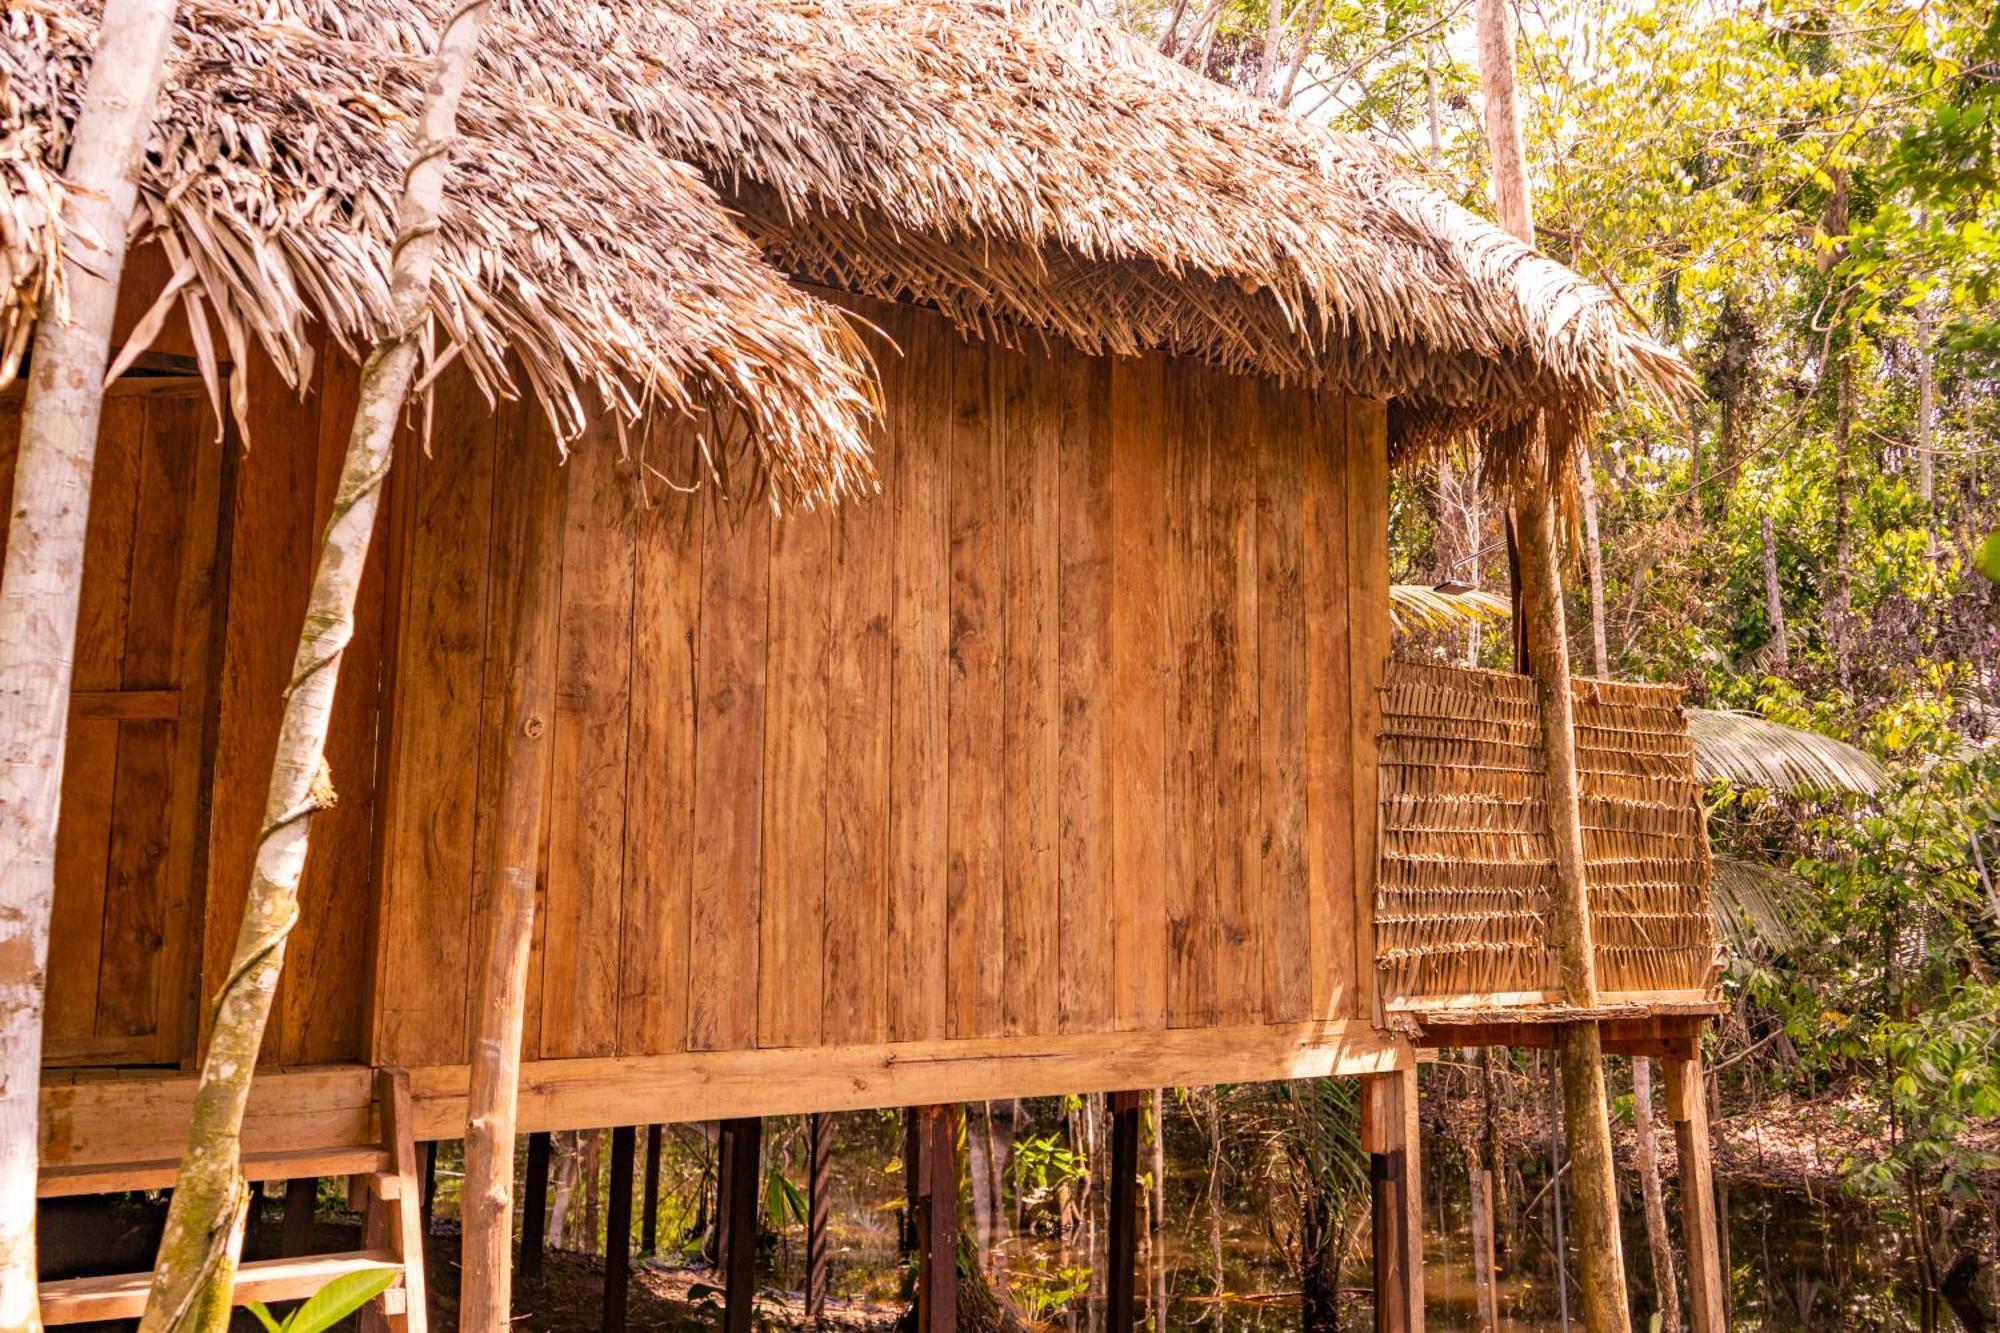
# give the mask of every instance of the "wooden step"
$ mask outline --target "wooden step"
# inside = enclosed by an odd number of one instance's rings
[[[391,1153],[374,1144],[301,1151],[269,1151],[244,1154],[241,1167],[244,1178],[251,1181],[379,1174],[394,1169]],[[38,1196],[48,1198],[170,1188],[179,1167],[177,1158],[149,1161],[112,1162],[44,1168],[38,1180]]]
[[[351,1273],[392,1270],[401,1275],[403,1266],[395,1252],[383,1249],[244,1263],[238,1272],[233,1303],[289,1301],[307,1298],[334,1279]],[[152,1276],[149,1272],[74,1279],[43,1283],[40,1288],[42,1318],[46,1325],[66,1325],[95,1321],[137,1318],[143,1311]],[[400,1312],[400,1292],[385,1293],[385,1302]]]

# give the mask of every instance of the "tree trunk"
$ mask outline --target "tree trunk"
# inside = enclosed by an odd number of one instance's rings
[[[1580,499],[1582,508],[1589,601],[1594,674],[1601,678],[1609,677],[1602,553],[1593,462],[1586,451],[1580,451],[1577,458]]]
[[[555,515],[553,463],[510,459],[507,466],[527,478],[511,516],[507,547],[516,563],[506,662],[500,815],[487,851],[488,932],[479,993],[464,1140],[463,1225],[459,1326],[468,1333],[501,1333],[511,1320],[513,1183],[519,1072],[553,708]],[[649,1137],[649,1188],[656,1183],[657,1140]]]
[[[1938,552],[1935,525],[1935,465],[1934,442],[1936,406],[1933,342],[1934,338],[1934,312],[1927,300],[1918,307],[1916,321],[1916,348],[1918,385],[1917,446],[1918,490],[1923,507],[1927,553],[1933,560]]]
[[[1574,702],[1565,625],[1554,502],[1541,467],[1525,466],[1516,484],[1520,618],[1540,709],[1549,831],[1555,865],[1554,922],[1565,1002],[1581,1008],[1597,1001],[1595,960],[1586,887],[1574,734]],[[1580,1253],[1585,1324],[1590,1333],[1629,1333],[1623,1261],[1620,1245],[1599,1028],[1589,1022],[1563,1025],[1557,1037],[1563,1087],[1564,1121],[1572,1158],[1570,1185]],[[1495,195],[1502,224],[1530,245],[1534,235],[1523,142],[1515,97],[1513,35],[1505,0],[1479,0],[1478,30],[1488,138],[1492,146]]]
[[[1780,673],[1789,669],[1789,660],[1787,630],[1777,563],[1772,519],[1768,511],[1761,516],[1762,573],[1773,664]]]
[[[1277,72],[1280,41],[1287,18],[1285,0],[1268,0],[1267,22],[1257,82],[1254,92],[1260,98],[1275,98],[1277,90]]]
[[[237,1257],[233,1221],[241,1204],[240,1127],[296,908],[312,815],[333,799],[323,756],[342,654],[354,630],[354,606],[405,399],[416,370],[458,103],[473,66],[488,0],[471,0],[452,15],[441,35],[438,58],[403,183],[390,281],[394,334],[375,348],[362,372],[356,416],[315,574],[284,708],[263,825],[232,964],[215,1003],[213,1024],[195,1095],[187,1150],[177,1176],[141,1332],[219,1327],[226,1323]]]
[[[171,0],[108,0],[66,170],[62,250],[34,339],[22,415],[0,596],[0,1330],[40,1329],[35,1224],[43,1018],[58,816],[91,484],[111,335],[143,152],[157,103],[174,10]]]
[[[981,1267],[990,1271],[993,1260],[992,1248],[994,1215],[992,1153],[993,1130],[991,1102],[982,1102],[975,1108],[968,1104],[967,1139],[971,1200],[974,1226],[973,1251]]]
[[[1659,1333],[1679,1333],[1682,1321],[1677,1278],[1668,1235],[1655,1132],[1651,1059],[1635,1055],[1632,1064],[1636,1148],[1641,1181],[1647,1242],[1660,1320]]]
[[[1853,413],[1852,367],[1846,348],[1836,350],[1833,443],[1835,454],[1834,505],[1835,544],[1834,583],[1829,610],[1830,628],[1838,682],[1843,693],[1852,690],[1852,510],[1851,429]]]

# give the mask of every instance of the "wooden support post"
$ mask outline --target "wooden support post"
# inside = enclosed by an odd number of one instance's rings
[[[918,1257],[916,1333],[957,1333],[958,1276],[957,1261],[959,1173],[957,1147],[960,1112],[957,1106],[926,1106],[918,1110],[918,1192],[915,1211],[916,1242]]]
[[[312,1249],[318,1187],[318,1177],[295,1178],[287,1182],[280,1245],[280,1257],[295,1257],[307,1254]]]
[[[1478,1164],[1478,1154],[1470,1154],[1471,1240],[1480,1333],[1498,1333],[1498,1299],[1494,1250],[1493,1197],[1493,1174]]]
[[[1675,1126],[1689,1287],[1689,1314],[1692,1333],[1724,1333],[1728,1326],[1726,1279],[1722,1260],[1712,1172],[1710,1134],[1701,1062],[1698,1054],[1690,1059],[1670,1059],[1664,1062],[1669,1115]]]
[[[1121,1092],[1110,1095],[1111,1126],[1108,1235],[1109,1257],[1105,1326],[1108,1333],[1128,1333],[1135,1325],[1135,1282],[1139,1225],[1138,1204],[1138,1158],[1142,1103],[1150,1094],[1139,1092]]]
[[[899,1223],[899,1253],[906,1257],[916,1253],[918,1242],[917,1219],[923,1156],[921,1149],[924,1126],[919,1108],[911,1107],[904,1114],[903,1165],[905,1204]]]
[[[762,1120],[756,1117],[722,1121],[718,1217],[725,1291],[724,1333],[750,1333],[756,1286],[756,1257]]]
[[[1420,1133],[1417,1115],[1416,1067],[1413,1059],[1406,1069],[1362,1079],[1361,1118],[1362,1142],[1371,1159],[1377,1333],[1422,1333],[1424,1326],[1424,1294]]]
[[[551,1162],[551,1136],[546,1131],[529,1135],[523,1195],[520,1273],[523,1281],[538,1282],[542,1277],[546,1238],[549,1175]]]
[[[366,1200],[362,1232],[363,1249],[393,1251],[403,1266],[399,1310],[387,1295],[363,1308],[357,1323],[363,1333],[426,1333],[428,1306],[423,1254],[423,1225],[421,1205],[421,1177],[412,1130],[414,1120],[409,1076],[406,1070],[385,1068],[375,1072],[375,1093],[383,1143],[392,1156],[389,1188],[359,1176],[355,1180]]]
[[[834,1120],[831,1114],[817,1113],[809,1116],[808,1209],[805,1255],[805,1309],[808,1322],[816,1326],[824,1316],[829,1284],[828,1228],[831,1205],[831,1161],[834,1143]]]
[[[629,1286],[629,1269],[636,1134],[635,1127],[622,1126],[612,1129],[610,1150],[610,1174],[607,1203],[603,1306],[601,1327],[605,1333],[622,1333],[626,1326]]]
[[[657,1249],[657,1230],[663,1125],[653,1124],[647,1127],[646,1151],[643,1186],[643,1214],[641,1226],[641,1252],[646,1255],[653,1255]]]

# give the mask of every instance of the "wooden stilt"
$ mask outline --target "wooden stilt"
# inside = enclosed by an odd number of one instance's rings
[[[824,1316],[829,1284],[828,1224],[831,1205],[830,1168],[833,1146],[834,1119],[829,1113],[809,1116],[809,1154],[807,1231],[805,1251],[805,1306],[808,1321],[816,1325]]]
[[[602,1329],[607,1333],[622,1333],[626,1326],[629,1284],[629,1268],[636,1131],[634,1127],[622,1126],[613,1129],[611,1136],[609,1181],[607,1206]]]
[[[314,1177],[305,1177],[287,1181],[280,1245],[280,1256],[290,1258],[311,1252],[319,1181]]]
[[[1473,1154],[1470,1184],[1472,1247],[1480,1333],[1498,1333],[1498,1308],[1494,1248],[1493,1209],[1493,1178],[1491,1172],[1478,1165],[1477,1154]]]
[[[955,1106],[926,1106],[918,1111],[917,1170],[918,1193],[914,1212],[918,1262],[916,1333],[957,1333],[958,1146],[959,1108]]]
[[[1124,1333],[1135,1326],[1135,1281],[1139,1224],[1138,1201],[1138,1161],[1142,1103],[1149,1094],[1138,1092],[1112,1093],[1110,1100],[1111,1124],[1108,1239],[1109,1261],[1106,1302],[1106,1333]]]
[[[1415,1063],[1400,1071],[1362,1079],[1362,1143],[1370,1158],[1373,1205],[1377,1333],[1422,1333],[1424,1326],[1424,1287],[1422,1261],[1422,1211],[1420,1133],[1417,1118]]]
[[[521,1234],[520,1274],[524,1281],[539,1281],[542,1275],[546,1238],[548,1192],[551,1152],[551,1136],[546,1132],[530,1134],[526,1157]]]
[[[428,1141],[423,1146],[423,1173],[421,1212],[425,1234],[429,1234],[434,1214],[438,1149],[437,1141]]]
[[[657,1249],[657,1228],[663,1128],[659,1123],[647,1126],[646,1150],[642,1197],[641,1252],[646,1255],[653,1255]]]
[[[921,1147],[924,1128],[919,1108],[911,1107],[904,1112],[903,1166],[904,1172],[905,1204],[899,1227],[899,1252],[906,1257],[915,1253],[918,1245],[917,1219],[922,1157]]]
[[[756,1285],[756,1253],[762,1120],[757,1118],[740,1118],[722,1122],[719,1210],[719,1228],[725,1291],[724,1333],[750,1333]]]
[[[1700,1057],[1664,1061],[1668,1109],[1675,1127],[1679,1168],[1679,1188],[1682,1202],[1689,1289],[1689,1314],[1692,1333],[1724,1333],[1728,1326],[1725,1277],[1721,1256],[1712,1169],[1709,1126]]]

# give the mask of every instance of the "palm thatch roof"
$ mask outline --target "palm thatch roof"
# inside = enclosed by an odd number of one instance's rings
[[[605,404],[629,420],[658,405],[741,416],[775,495],[790,502],[836,497],[873,481],[864,434],[873,388],[867,354],[845,315],[788,282],[765,262],[697,171],[649,144],[559,102],[480,77],[465,94],[430,309],[439,335],[434,356],[461,356],[490,394],[512,391],[515,367],[565,435]],[[166,247],[199,334],[212,308],[230,360],[240,363],[253,339],[295,385],[310,375],[308,321],[317,317],[349,352],[364,350],[389,330],[388,261],[401,178],[431,67],[428,61],[224,5],[183,0],[166,89],[141,187],[148,231]],[[60,171],[98,26],[95,3],[10,3],[0,62],[0,369],[14,374],[36,315],[62,301],[52,260],[59,242]]]
[[[1392,446],[1400,453],[1475,431],[1515,431],[1541,407],[1577,422],[1636,388],[1672,400],[1688,382],[1682,363],[1632,324],[1611,296],[1404,175],[1386,150],[1310,127],[1185,71],[1064,0],[499,0],[467,116],[437,315],[492,381],[511,345],[566,421],[586,383],[627,407],[650,395],[674,401],[714,394],[745,407],[801,493],[839,493],[863,470],[849,433],[865,398],[866,362],[841,323],[777,273],[864,294],[934,304],[968,333],[1004,339],[1062,338],[1089,352],[1173,351],[1249,372],[1391,400]],[[291,343],[307,303],[357,343],[380,318],[389,190],[445,0],[256,0],[240,9],[199,0],[184,7],[163,149],[146,179],[156,224],[197,258],[200,292],[268,342]],[[62,144],[50,109],[71,110],[94,16],[93,0],[24,0],[9,10],[0,171],[6,185],[7,315],[15,328],[46,294],[47,197]],[[807,461],[816,431],[838,448],[817,469]]]

